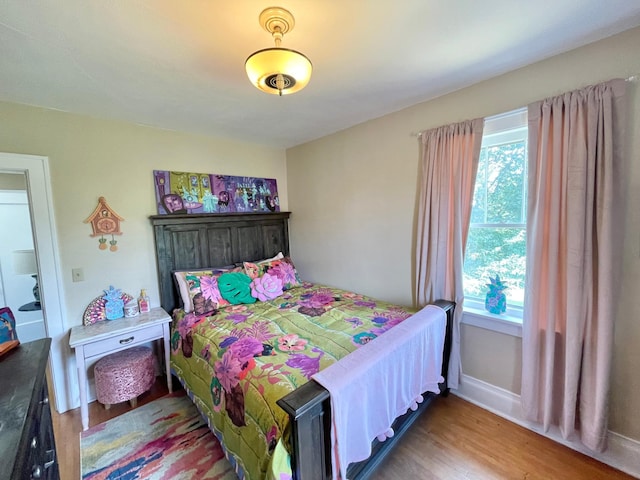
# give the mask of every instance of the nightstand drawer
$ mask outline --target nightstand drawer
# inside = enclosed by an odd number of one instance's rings
[[[143,343],[163,337],[163,326],[160,324],[151,326],[142,329],[133,331],[86,344],[84,347],[84,357],[88,358],[105,353],[111,353],[118,350]]]

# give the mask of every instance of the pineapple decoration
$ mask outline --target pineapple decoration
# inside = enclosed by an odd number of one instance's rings
[[[104,290],[105,296],[103,297],[105,301],[105,315],[107,320],[112,320],[120,318],[124,316],[124,301],[122,298],[122,291],[111,286],[110,286],[108,290]]]
[[[503,291],[508,287],[500,280],[499,275],[496,274],[495,278],[490,278],[490,284],[486,284],[489,289],[486,295],[485,304],[485,309],[491,313],[496,314],[501,314],[506,312],[506,296]]]

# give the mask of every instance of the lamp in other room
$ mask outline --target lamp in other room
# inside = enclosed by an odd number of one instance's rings
[[[246,60],[245,66],[247,74],[252,84],[262,91],[268,93],[281,95],[294,93],[304,88],[309,82],[312,71],[312,65],[309,59],[301,53],[293,50],[280,47],[284,34],[292,30],[295,24],[293,15],[286,9],[279,7],[269,7],[261,12],[259,16],[259,23],[266,30],[272,34],[275,42],[275,47],[256,51]]]
[[[40,297],[37,273],[38,273],[35,251],[33,250],[17,250],[13,252],[13,261],[14,273],[17,275],[31,275],[36,282],[33,288],[33,293],[36,304],[35,306],[39,306],[40,302]]]

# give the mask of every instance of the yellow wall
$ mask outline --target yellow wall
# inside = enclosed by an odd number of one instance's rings
[[[303,278],[350,289],[402,304],[412,304],[413,244],[419,148],[417,138],[410,133],[454,122],[506,112],[543,98],[616,77],[624,78],[640,73],[640,27],[621,34],[419,105],[370,121],[352,128],[288,150],[287,167],[291,221],[292,255]],[[625,235],[624,273],[619,293],[620,310],[617,316],[610,426],[613,431],[640,440],[640,339],[640,296],[637,291],[640,280],[640,219],[638,215],[640,172],[640,100],[637,83],[629,83],[629,151],[624,168],[628,202],[631,207],[621,228]],[[462,361],[465,374],[519,394],[521,369],[521,339],[466,325],[462,333]]]
[[[159,305],[158,286],[153,234],[148,216],[156,213],[152,170],[173,170],[277,178],[282,208],[287,209],[287,194],[284,150],[219,139],[145,127],[121,122],[101,120],[56,111],[0,102],[0,151],[48,156],[63,282],[66,328],[82,323],[82,315],[88,303],[111,284],[137,297],[141,288],[146,288],[153,306]],[[125,220],[120,227],[124,235],[117,238],[118,252],[99,251],[97,239],[89,237],[92,228],[83,222],[93,211],[100,196],[104,196],[111,207]],[[72,283],[71,268],[83,268],[85,282]],[[75,371],[70,378],[75,381]]]

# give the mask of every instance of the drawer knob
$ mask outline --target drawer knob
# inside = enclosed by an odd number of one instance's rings
[[[31,478],[33,478],[37,479],[42,477],[43,470],[41,466],[39,465],[34,465],[32,469],[32,473]]]
[[[38,445],[38,439],[37,437],[33,437],[31,443],[31,447],[32,449],[36,449]]]
[[[134,340],[134,336],[131,336],[131,337],[124,339],[120,340],[119,343],[125,345],[123,344],[128,344],[132,342]]]
[[[39,403],[45,405],[49,404],[49,400],[48,396],[45,396],[41,402]]]

